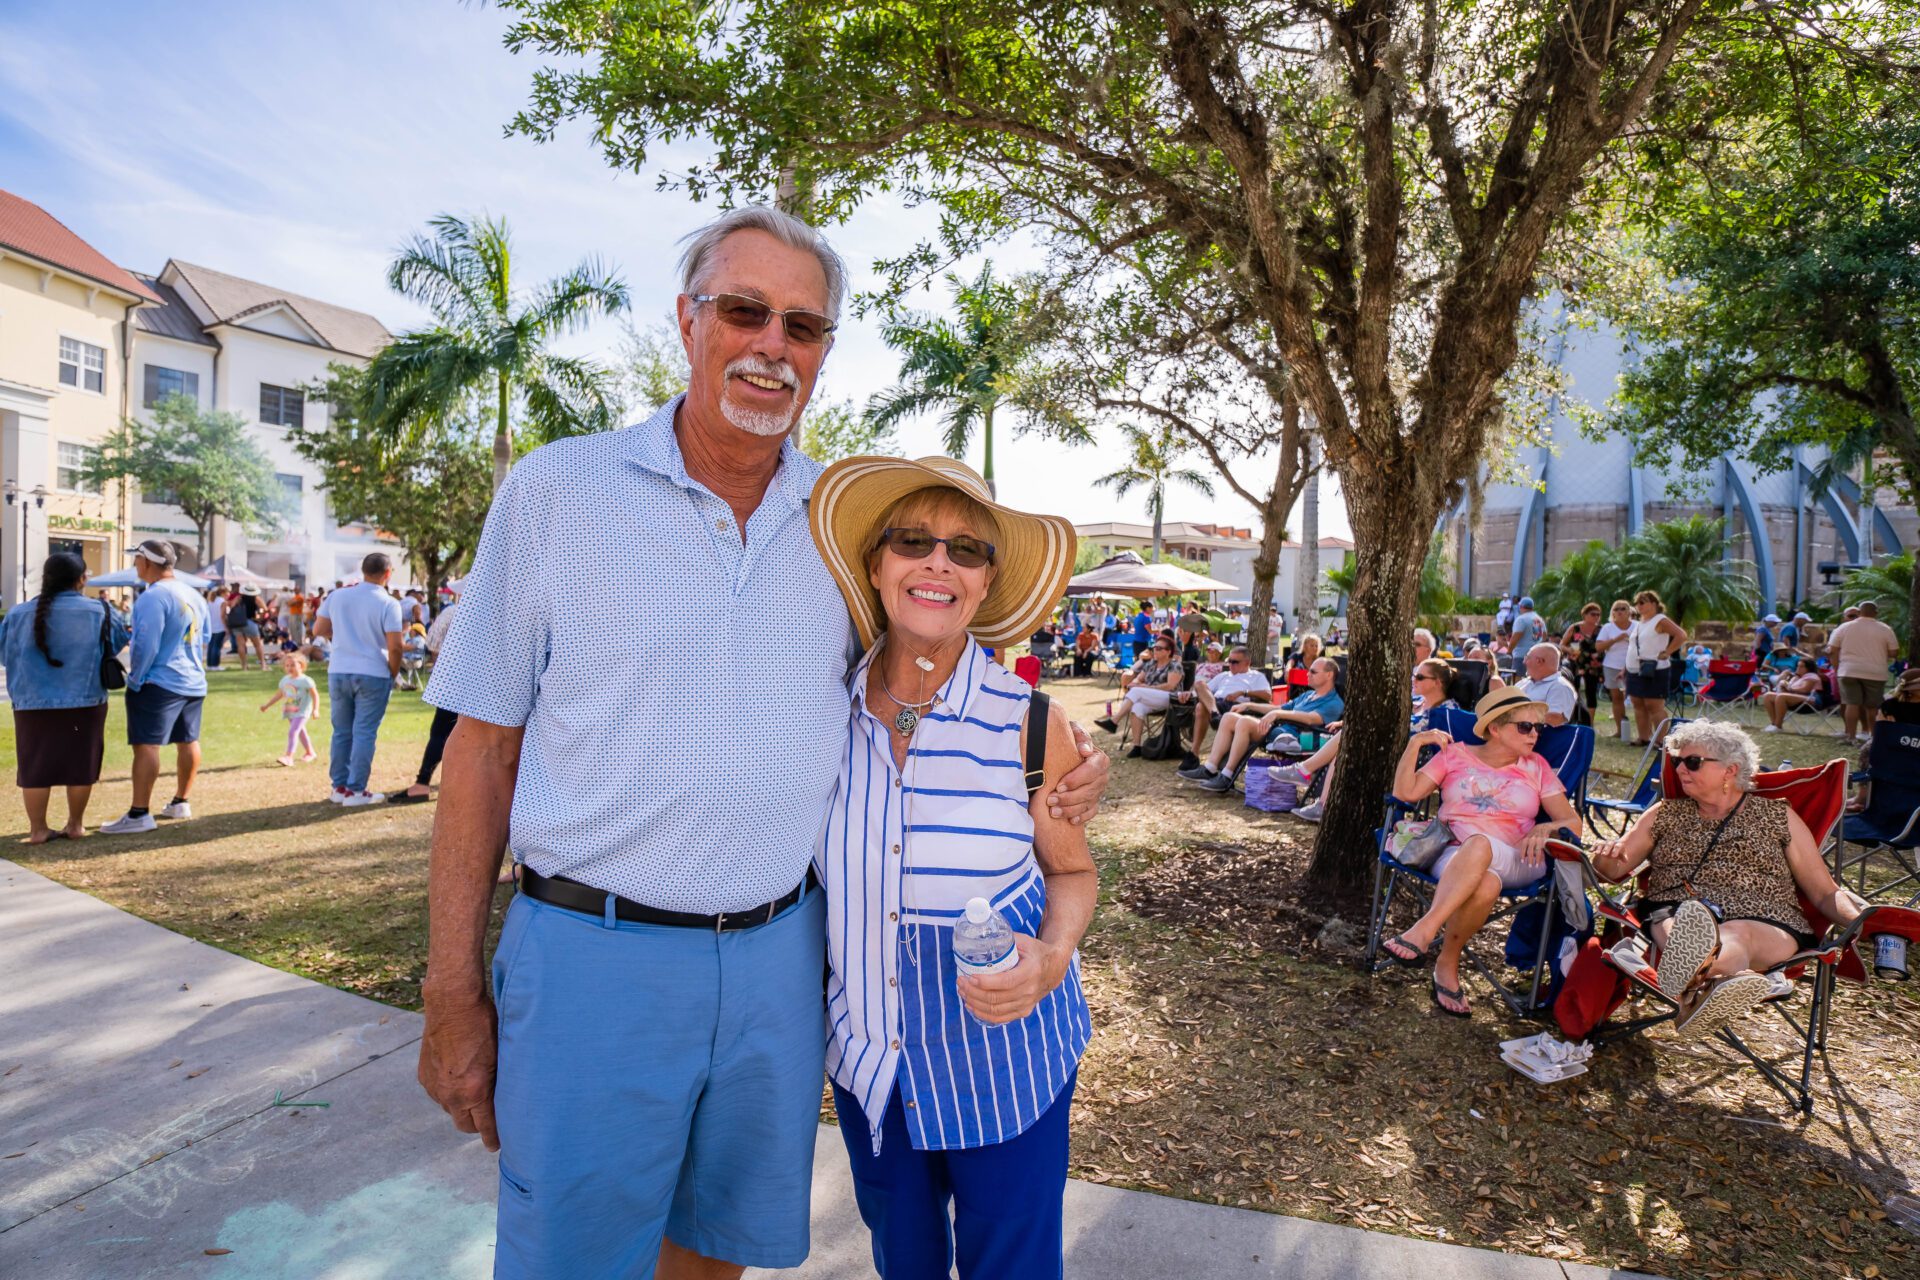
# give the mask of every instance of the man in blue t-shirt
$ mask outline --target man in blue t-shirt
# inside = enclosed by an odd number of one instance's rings
[[[353,807],[382,802],[386,796],[367,789],[377,736],[401,663],[402,610],[399,602],[385,589],[393,571],[390,557],[376,551],[364,557],[361,567],[363,582],[331,592],[322,603],[314,623],[314,634],[331,644],[328,681],[332,727],[330,755],[331,802]]]
[[[1546,624],[1544,618],[1536,611],[1533,599],[1529,596],[1521,598],[1511,625],[1511,653],[1522,660],[1546,636]]]
[[[1200,776],[1182,775],[1206,789],[1219,793],[1231,792],[1237,771],[1256,746],[1266,744],[1279,734],[1322,729],[1344,716],[1344,700],[1335,688],[1339,668],[1331,658],[1316,658],[1308,669],[1309,685],[1308,692],[1289,698],[1285,705],[1267,712],[1241,713],[1223,716],[1210,758],[1200,766]]]
[[[132,803],[126,815],[99,828],[102,834],[130,834],[154,830],[156,818],[191,819],[189,797],[201,759],[199,743],[202,707],[207,690],[205,649],[210,620],[206,600],[175,577],[176,552],[169,542],[149,538],[135,547],[135,572],[144,586],[131,611],[132,636],[125,699],[128,741],[132,748]],[[149,806],[160,768],[160,748],[169,743],[177,746],[177,783],[173,799],[155,815]]]

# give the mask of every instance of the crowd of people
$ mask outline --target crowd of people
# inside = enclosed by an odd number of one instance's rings
[[[202,760],[203,713],[210,672],[219,670],[223,650],[266,666],[270,651],[282,675],[261,713],[278,709],[286,724],[286,744],[276,763],[289,768],[319,759],[309,726],[322,711],[323,693],[309,669],[326,666],[325,702],[331,713],[328,801],[349,807],[425,801],[451,726],[438,714],[414,784],[390,797],[369,787],[377,736],[393,689],[409,687],[404,677],[444,643],[456,606],[450,602],[434,614],[419,588],[397,596],[386,590],[394,569],[390,557],[376,552],[363,559],[360,580],[308,595],[290,591],[267,597],[252,583],[194,589],[182,581],[173,544],[152,538],[132,552],[139,589],[125,612],[101,596],[89,596],[86,564],[72,553],[56,552],[43,563],[38,595],[0,620],[0,653],[12,705],[20,787],[29,821],[28,844],[88,836],[85,814],[103,766],[109,695],[122,688],[131,768],[130,804],[124,814],[99,826],[101,835],[127,835],[156,830],[157,820],[191,820],[192,794]],[[174,783],[167,803],[153,804],[166,748],[173,747]],[[54,828],[48,813],[55,788],[66,795],[66,822]]]

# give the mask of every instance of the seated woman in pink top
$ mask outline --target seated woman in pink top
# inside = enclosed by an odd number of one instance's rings
[[[1436,958],[1430,993],[1435,1004],[1449,1016],[1468,1017],[1472,1012],[1460,989],[1460,962],[1465,945],[1484,924],[1502,890],[1530,883],[1545,874],[1545,841],[1562,826],[1579,834],[1583,828],[1556,773],[1533,749],[1546,722],[1547,707],[1516,688],[1493,689],[1476,704],[1475,734],[1484,740],[1477,746],[1454,742],[1445,730],[1435,729],[1412,735],[1396,769],[1394,796],[1412,805],[1440,791],[1439,815],[1455,839],[1432,866],[1438,881],[1429,911],[1406,930],[1382,945],[1395,962],[1412,968],[1424,962],[1444,927],[1445,939]],[[1425,766],[1416,768],[1419,751],[1428,744],[1442,748]]]

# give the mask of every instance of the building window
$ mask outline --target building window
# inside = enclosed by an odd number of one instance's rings
[[[298,515],[302,509],[304,489],[303,479],[299,474],[275,473],[282,490],[282,504],[286,512],[293,515]]]
[[[300,390],[280,387],[269,384],[261,384],[260,405],[260,421],[265,424],[298,427],[303,425],[304,393]]]
[[[83,389],[96,393],[104,393],[105,352],[103,348],[71,338],[61,337],[59,345],[59,380],[62,385]]]
[[[154,408],[163,400],[174,395],[184,395],[198,402],[198,373],[171,369],[148,364],[144,369],[143,407]]]
[[[90,483],[85,473],[88,467],[98,455],[98,449],[62,440],[58,446],[56,485],[62,491],[99,495],[101,489],[97,483]]]

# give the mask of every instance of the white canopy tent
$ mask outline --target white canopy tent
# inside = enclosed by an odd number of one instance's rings
[[[1169,595],[1206,594],[1237,590],[1237,586],[1166,563],[1144,563],[1133,553],[1122,553],[1099,566],[1071,579],[1065,593],[1071,597],[1097,594],[1145,599]]]

